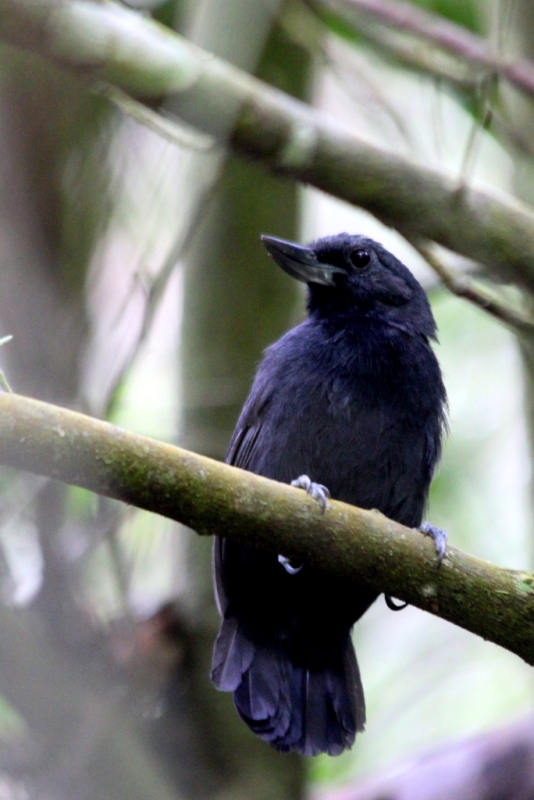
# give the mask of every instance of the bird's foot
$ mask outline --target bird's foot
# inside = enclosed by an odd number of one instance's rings
[[[319,503],[323,514],[327,505],[327,499],[330,498],[330,492],[326,486],[314,482],[306,475],[302,475],[291,482],[291,486],[303,489],[315,500]],[[296,575],[302,569],[303,564],[294,565],[289,558],[280,554],[278,557],[278,561],[290,575]]]
[[[428,536],[433,540],[438,557],[438,567],[440,566],[445,555],[448,536],[445,531],[434,526],[427,522],[425,522],[417,529],[426,536]]]
[[[298,488],[304,489],[312,498],[318,502],[321,507],[323,514],[327,505],[327,499],[331,497],[330,492],[327,487],[321,484],[315,483],[306,475],[302,475],[291,482],[291,486]]]
[[[278,561],[284,568],[288,574],[292,575],[296,575],[302,570],[303,564],[296,565],[292,563],[290,559],[282,555],[278,555]]]

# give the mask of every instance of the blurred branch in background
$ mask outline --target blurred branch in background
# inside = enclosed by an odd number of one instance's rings
[[[301,180],[369,210],[380,219],[410,233],[421,235],[475,260],[527,288],[534,286],[534,213],[511,198],[501,200],[488,191],[469,188],[444,175],[366,143],[353,132],[295,100],[273,90],[218,59],[208,57],[184,39],[174,36],[135,14],[112,4],[99,5],[82,0],[54,2],[52,13],[43,13],[51,0],[43,0],[38,7],[28,0],[0,0],[0,35],[8,41],[31,48],[87,76],[93,74],[141,97],[159,97],[176,94],[176,110],[186,122],[216,137],[229,131],[228,121],[237,118],[230,142],[237,152],[256,159],[276,173]]]
[[[306,0],[319,14],[329,10],[341,15],[341,18],[350,22],[366,37],[367,32],[364,22],[371,20],[394,30],[411,34],[428,45],[435,46],[479,69],[484,76],[499,75],[530,96],[534,96],[534,64],[528,60],[512,61],[498,56],[494,53],[485,39],[448,20],[439,14],[434,14],[402,0],[315,0]],[[420,62],[421,67],[426,67],[426,71],[431,72],[431,63]],[[382,38],[381,42],[386,49],[388,44],[386,39]],[[446,73],[442,72],[439,77],[446,77]],[[392,41],[392,48],[395,53],[395,45]]]
[[[366,778],[357,785],[338,788],[311,790],[311,800],[395,800],[467,800],[528,800],[531,796],[534,783],[534,717],[528,716],[513,724],[481,736],[452,743],[439,750],[423,753],[380,773]]]
[[[414,47],[414,36],[399,34],[396,27],[376,23],[373,16],[369,17],[357,7],[353,7],[348,0],[344,3],[335,1],[322,3],[314,0],[306,0],[306,5],[334,37],[344,39],[355,47],[369,46],[400,66],[439,80],[463,92],[472,93],[478,90],[484,71],[469,63],[438,50],[423,41],[417,40]],[[396,2],[391,12],[395,15],[400,11]],[[435,15],[430,15],[433,21],[444,19]],[[409,7],[417,14],[419,10],[413,6]]]
[[[517,309],[503,302],[493,293],[488,292],[483,286],[477,285],[464,274],[450,269],[439,257],[431,246],[421,240],[409,239],[410,243],[425,259],[429,265],[441,279],[443,283],[453,294],[470,302],[514,330],[529,335],[534,334],[534,319],[528,316]]]
[[[170,797],[178,797],[159,775],[156,764],[146,750],[145,743],[136,730],[133,717],[111,686],[106,674],[92,671],[84,682],[58,656],[57,650],[47,639],[33,611],[14,611],[2,605],[0,609],[0,636],[5,645],[1,648],[0,665],[3,693],[24,716],[29,738],[26,757],[19,768],[39,786],[39,797],[70,800],[75,797],[126,797],[154,800],[166,800]],[[85,775],[85,783],[81,792],[78,782],[81,774]],[[95,639],[94,646],[102,644]],[[9,760],[4,766],[10,768]]]

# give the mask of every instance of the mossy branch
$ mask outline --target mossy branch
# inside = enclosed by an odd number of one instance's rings
[[[449,547],[443,564],[438,570],[432,542],[420,533],[393,522],[376,511],[366,511],[332,500],[323,515],[317,503],[298,490],[166,444],[161,443],[78,413],[14,394],[1,394],[0,399],[0,463],[64,481],[168,517],[189,526],[202,535],[219,534],[266,549],[305,559],[307,563],[361,582],[439,616],[504,647],[534,665],[534,575],[500,568]]]
[[[111,2],[96,3],[85,0],[0,0],[0,38],[38,53],[92,81],[107,82],[141,99],[175,96],[174,106],[184,121],[244,155],[257,159],[271,171],[303,181],[372,212],[380,219],[406,233],[423,237],[489,266],[527,288],[534,289],[534,211],[506,197],[468,187],[450,177],[370,144],[350,129],[298,101],[266,85],[204,51],[160,25]]]

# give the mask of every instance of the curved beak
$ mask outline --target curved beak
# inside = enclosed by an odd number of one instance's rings
[[[335,273],[346,273],[342,268],[319,262],[313,248],[303,246],[268,235],[261,235],[261,239],[269,254],[280,267],[290,275],[298,280],[308,283],[316,283],[331,286],[335,285],[334,277]]]

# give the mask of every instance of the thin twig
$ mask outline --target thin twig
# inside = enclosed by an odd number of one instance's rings
[[[0,389],[9,393],[12,393],[13,391],[11,387],[3,370],[0,369]],[[0,347],[8,343],[13,339],[13,335],[6,335],[0,339]]]
[[[123,113],[140,124],[149,129],[171,143],[189,149],[204,153],[214,150],[217,145],[213,137],[203,133],[177,119],[165,116],[163,111],[156,112],[136,100],[125,92],[109,83],[98,83],[92,91],[104,97]]]
[[[530,334],[534,333],[534,319],[520,313],[461,274],[455,272],[446,267],[441,259],[437,257],[431,245],[421,240],[406,236],[411,245],[420,253],[448,289],[457,296],[467,300],[476,306],[510,327]]]
[[[382,51],[386,51],[388,55],[393,57],[403,67],[432,77],[439,81],[443,81],[464,92],[477,92],[480,82],[480,68],[473,69],[471,65],[446,57],[446,61],[438,51],[418,48],[414,48],[412,43],[397,35],[391,35],[389,31],[375,27],[368,26],[360,32],[371,46]]]
[[[401,35],[382,26],[358,24],[358,28],[348,20],[351,31],[337,29],[333,30],[341,39],[360,43],[361,36],[372,49],[381,53],[385,52],[404,68],[432,77],[439,81],[443,81],[465,92],[476,92],[479,88],[481,77],[480,68],[447,56],[445,60],[443,54],[435,49],[421,48],[414,48],[413,43]],[[306,0],[310,11],[324,24],[329,24],[328,10],[320,0]]]
[[[358,12],[374,19],[389,27],[415,35],[472,64],[504,77],[517,88],[532,96],[534,95],[534,64],[528,60],[512,61],[502,58],[493,53],[485,39],[446,19],[442,16],[425,11],[411,3],[399,0],[317,0],[311,0],[339,12]]]
[[[9,393],[12,393],[13,391],[7,379],[3,370],[0,370],[0,389]]]
[[[103,415],[107,420],[112,416],[120,395],[120,390],[138,355],[140,348],[147,338],[152,328],[153,323],[169,281],[176,267],[187,251],[198,226],[199,216],[204,212],[206,205],[214,195],[214,191],[217,180],[210,180],[198,196],[189,222],[185,231],[180,233],[171,248],[159,272],[155,277],[148,289],[141,326],[135,342],[132,346],[119,371],[115,376],[107,394]]]
[[[460,182],[462,186],[466,186],[472,177],[482,142],[482,134],[489,130],[493,119],[492,94],[493,93],[494,77],[490,76],[481,83],[480,90],[480,99],[482,103],[482,115],[480,119],[478,113],[472,116],[470,132],[463,156],[460,171]]]

